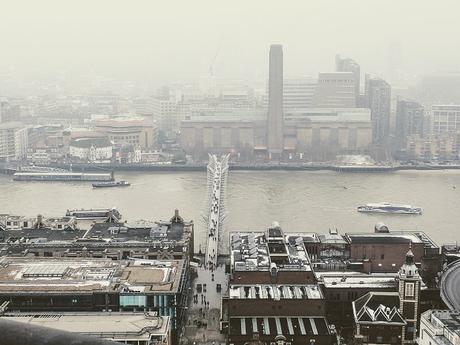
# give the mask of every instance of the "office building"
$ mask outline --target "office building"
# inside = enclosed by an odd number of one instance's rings
[[[171,136],[179,130],[180,120],[178,110],[177,102],[172,98],[168,97],[154,97],[152,100],[153,118],[159,126],[159,129],[163,131],[167,135]]]
[[[0,160],[21,160],[27,156],[28,140],[28,130],[25,126],[18,122],[5,122],[0,125]]]
[[[432,129],[432,134],[438,136],[456,134],[460,133],[460,105],[432,105],[431,109]]]
[[[330,72],[328,73],[319,73],[318,82],[313,101],[313,106],[317,108],[352,108],[356,107],[356,101],[357,97],[356,92],[356,76],[354,72]]]
[[[396,121],[395,134],[397,145],[399,149],[406,149],[409,137],[417,136],[422,137],[424,133],[424,115],[425,117],[424,107],[420,104],[414,101],[404,100],[398,100],[397,104],[396,115]]]
[[[273,158],[279,157],[283,150],[283,68],[283,51],[281,45],[271,45],[269,55],[269,100],[268,113],[267,144],[269,156]]]
[[[377,144],[385,144],[389,138],[390,132],[391,95],[391,87],[385,80],[378,78],[370,78],[366,77],[366,100],[367,106],[371,111],[372,130],[373,136],[373,142]]]
[[[352,72],[354,77],[355,85],[356,106],[360,106],[359,102],[360,96],[360,78],[361,74],[360,70],[360,66],[357,62],[350,58],[342,58],[337,54],[335,59],[336,69],[337,72]]]
[[[288,77],[284,78],[283,85],[283,107],[284,111],[309,108],[313,106],[313,99],[315,92],[317,84],[317,80],[313,78],[309,77]],[[264,108],[268,108],[268,98],[269,88],[267,83],[266,93],[262,99],[262,105]]]
[[[227,333],[229,343],[240,345],[255,341],[266,343],[278,342],[295,344],[335,344],[336,336],[326,320],[325,298],[315,279],[304,243],[304,239],[301,234],[285,234],[276,222],[266,232],[248,233],[230,233],[231,264],[228,296],[223,296],[222,304],[223,316],[223,326]]]
[[[9,310],[32,312],[78,312],[127,311],[156,312],[158,316],[169,316],[171,320],[171,328],[174,340],[183,319],[186,303],[187,287],[189,276],[187,260],[153,260],[135,259],[119,261],[81,257],[67,258],[7,257],[0,258],[0,304],[7,301]]]
[[[421,315],[420,328],[420,333],[418,339],[418,345],[460,345],[460,311],[440,310],[430,310],[425,312]]]

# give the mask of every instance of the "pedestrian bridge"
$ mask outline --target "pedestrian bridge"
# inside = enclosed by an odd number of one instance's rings
[[[219,253],[219,243],[222,236],[223,226],[223,222],[225,218],[225,204],[226,184],[228,172],[228,163],[229,155],[222,156],[220,160],[218,159],[216,155],[210,155],[207,170],[207,185],[208,191],[207,208],[205,218],[207,228],[207,232],[205,256],[205,264],[207,268],[215,268],[217,265],[217,261]]]

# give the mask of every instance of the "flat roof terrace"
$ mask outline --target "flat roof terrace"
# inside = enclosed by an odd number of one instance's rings
[[[59,258],[27,258],[5,257],[0,260],[0,293],[7,294],[61,294],[105,292],[115,291],[124,292],[177,292],[183,268],[183,260],[165,261],[143,260],[114,261],[107,259]]]
[[[345,234],[345,236],[351,244],[368,244],[372,243],[391,244],[408,244],[410,243],[415,244],[419,244],[424,243],[421,238],[416,235],[416,233],[408,232],[389,232],[387,233],[349,233]]]

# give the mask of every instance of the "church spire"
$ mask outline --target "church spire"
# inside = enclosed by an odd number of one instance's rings
[[[409,247],[409,249],[407,253],[406,252],[405,264],[408,265],[413,265],[414,263],[414,255],[412,251],[412,242],[410,242]]]

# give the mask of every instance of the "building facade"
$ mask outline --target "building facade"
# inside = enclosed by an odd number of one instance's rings
[[[384,80],[380,78],[366,78],[366,99],[367,107],[371,110],[371,114],[373,138],[373,142],[377,144],[384,144],[387,140],[390,134],[390,124],[391,102],[391,86]]]
[[[106,138],[78,138],[71,141],[69,147],[69,155],[74,158],[85,161],[93,162],[102,161],[111,161],[113,154],[112,148],[113,150],[112,143]]]
[[[415,101],[403,100],[398,100],[396,111],[396,122],[395,133],[398,149],[407,149],[408,138],[417,136],[422,137],[424,133],[425,112],[423,106]]]
[[[310,108],[313,107],[313,99],[315,92],[317,84],[317,79],[309,77],[285,77],[283,81],[283,107],[285,111],[289,111],[289,110]],[[269,85],[267,82],[266,95],[263,97],[262,104],[264,108],[268,108],[268,103]]]
[[[317,108],[352,108],[356,107],[356,76],[354,72],[330,72],[326,73],[319,73],[318,80],[313,103],[313,106]]]
[[[282,148],[284,152],[292,152],[316,154],[321,159],[321,152],[363,152],[367,151],[372,141],[372,130],[369,110],[362,108],[300,108],[286,111],[284,117]],[[192,153],[197,151],[221,153],[233,151],[252,155],[256,152],[269,152],[266,139],[268,129],[264,120],[260,116],[244,119],[242,116],[238,118],[223,118],[217,119],[210,116],[201,116],[182,121],[181,127],[181,145],[187,153]]]
[[[341,55],[336,55],[335,61],[336,67],[336,72],[352,72],[354,76],[355,86],[356,106],[362,106],[359,104],[360,98],[360,85],[361,73],[360,66],[357,62],[350,58],[343,58],[339,56]]]
[[[433,105],[431,108],[432,130],[432,134],[437,136],[456,134],[460,133],[460,105]]]
[[[157,142],[157,127],[151,119],[139,117],[114,117],[112,118],[96,119],[94,122],[94,129],[99,132],[105,134],[110,141],[114,143],[115,146],[121,146],[125,145],[138,146],[142,149],[150,148],[155,146]]]
[[[24,158],[27,156],[28,140],[28,132],[27,128],[18,122],[7,122],[0,124],[0,160],[19,160]]]

